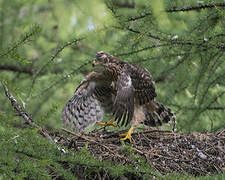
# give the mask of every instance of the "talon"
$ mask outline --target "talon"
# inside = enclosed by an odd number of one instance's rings
[[[120,139],[120,140],[125,141],[127,139],[129,139],[130,143],[134,142],[134,140],[131,135],[133,134],[134,128],[135,127],[131,127],[128,132],[124,134],[120,134],[120,137],[126,136],[125,137]]]
[[[110,126],[117,127],[117,125],[113,123],[114,121],[114,119],[111,120],[107,122],[103,122],[97,123],[97,125],[104,126]]]
[[[98,123],[97,124],[97,125],[104,126],[106,126],[106,123],[102,123],[100,122]]]

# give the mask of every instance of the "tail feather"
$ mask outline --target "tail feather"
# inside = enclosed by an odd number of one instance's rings
[[[172,109],[168,108],[162,104],[156,101],[153,101],[146,105],[145,110],[145,117],[144,124],[151,126],[160,126],[164,123],[168,123],[173,119],[174,126],[173,129],[174,129],[176,124],[175,120],[176,116],[175,115],[171,110]]]

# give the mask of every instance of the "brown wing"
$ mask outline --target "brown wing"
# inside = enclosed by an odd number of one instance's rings
[[[153,82],[151,74],[147,71],[147,70],[142,67],[138,66],[134,64],[125,64],[127,71],[128,69],[128,74],[129,74],[132,80],[132,85],[133,83],[135,97],[138,101],[140,105],[146,104],[147,103],[154,99],[157,95],[155,91],[154,80]]]
[[[81,132],[85,130],[85,128],[89,126],[89,125],[93,125],[97,122],[102,121],[103,117],[103,111],[110,112],[110,109],[112,112],[113,101],[113,97],[112,88],[107,84],[109,83],[104,83],[100,82],[98,78],[92,78],[94,75],[92,71],[87,77],[89,77],[87,79],[83,80],[77,88],[73,96],[67,103],[64,108],[62,112],[62,116],[63,122],[67,125],[71,124],[72,122],[73,129],[77,129]],[[94,80],[89,80],[92,79]]]
[[[125,126],[132,120],[134,112],[134,94],[132,82],[131,78],[127,73],[127,69],[123,69],[120,73],[120,75],[117,81],[117,93],[114,104],[114,110],[115,120],[119,123],[121,122],[122,127],[124,124]]]

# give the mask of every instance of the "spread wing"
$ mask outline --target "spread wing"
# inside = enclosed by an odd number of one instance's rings
[[[62,112],[62,119],[63,121],[67,126],[72,123],[72,125],[73,129],[77,129],[81,132],[85,130],[85,128],[89,126],[89,125],[93,125],[97,122],[102,121],[103,117],[103,111],[108,112],[112,111],[113,101],[113,95],[111,86],[105,83],[101,83],[96,79],[91,80],[93,81],[87,80],[83,80],[77,88],[73,96],[67,103],[64,108]],[[88,76],[89,78],[92,76]]]
[[[128,72],[132,80],[132,85],[133,83],[135,97],[138,101],[140,105],[142,105],[152,101],[157,95],[155,91],[154,80],[153,82],[151,74],[144,68],[134,64],[126,64]]]
[[[127,70],[125,67],[120,73],[120,74],[117,81],[117,93],[114,104],[114,108],[113,112],[115,116],[115,120],[119,123],[121,122],[122,127],[124,124],[125,126],[132,120],[134,112],[134,94],[132,82],[131,77],[127,74]]]

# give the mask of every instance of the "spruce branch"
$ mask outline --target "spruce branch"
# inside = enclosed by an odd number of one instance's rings
[[[32,75],[35,71],[33,68],[20,68],[16,66],[12,65],[0,65],[0,71],[3,70],[16,72],[28,74]]]
[[[192,6],[180,8],[176,8],[168,9],[165,11],[171,13],[175,12],[179,12],[182,11],[180,12],[189,11],[197,10],[206,9],[211,9],[219,7],[225,7],[225,3],[212,3],[208,4],[205,4],[197,6]]]
[[[196,10],[207,9],[219,8],[223,8],[225,7],[225,3],[209,3],[211,4],[206,4],[195,6],[191,6],[179,8],[175,7],[174,8],[165,10],[165,11],[169,13],[180,12],[192,11]],[[146,17],[152,15],[151,11],[146,13],[142,14],[138,16],[129,18],[128,20],[127,18],[127,22],[132,21],[134,21],[145,18]]]
[[[152,34],[148,32],[149,33],[146,33],[146,35],[151,38],[162,41],[163,40],[165,40],[159,37],[160,36],[152,35]],[[129,27],[126,29],[134,33],[141,34],[142,34],[141,32],[132,28]],[[144,34],[145,34],[144,32],[143,35]]]
[[[203,111],[206,110],[215,110],[213,111],[217,110],[221,110],[224,111],[225,109],[225,107],[223,106],[208,106],[204,108],[199,108],[199,106],[184,106],[177,104],[167,104],[170,106],[176,107],[176,108],[185,110],[186,111],[193,111],[197,109],[199,109]],[[220,96],[224,94],[225,93],[218,95]]]
[[[181,41],[174,41],[171,39],[167,38],[163,38],[152,34],[148,32],[141,32],[133,28],[129,27],[127,27],[126,30],[127,30],[134,33],[144,35],[153,39],[161,41],[170,42],[181,43]],[[220,33],[209,37],[208,40],[209,41],[210,41],[216,38],[220,38],[225,36],[225,34],[224,33]],[[218,45],[215,47],[221,50],[224,50],[225,48],[225,46],[223,45]],[[122,29],[123,28],[117,27],[114,28]],[[202,39],[198,39],[197,41],[202,41]],[[184,43],[189,43],[189,45],[191,45],[190,42],[186,42]]]
[[[216,48],[222,50],[220,51],[224,51],[225,49],[225,45],[208,45],[201,42],[200,43],[196,43],[191,41],[180,41],[168,40],[168,43],[163,44],[157,43],[153,45],[149,46],[136,50],[120,54],[116,55],[119,56],[125,56],[134,54],[151,49],[157,48],[160,47],[177,46],[181,46],[181,47],[186,45],[190,46],[194,46],[204,48],[203,50],[211,49],[212,48]]]
[[[225,92],[225,91],[223,91],[219,93],[218,92],[217,96],[213,97],[213,98],[208,104],[202,111],[204,111],[204,109],[212,108],[212,106],[211,105],[215,103],[220,97],[224,96]]]
[[[25,109],[21,107],[17,101],[14,97],[10,92],[8,88],[4,82],[2,82],[2,86],[3,86],[6,97],[9,99],[13,107],[25,121],[27,123],[31,126],[34,127],[39,130],[40,134],[50,141],[51,142],[53,143],[54,142],[53,140],[47,131],[41,127],[35,124],[31,116],[27,113]]]
[[[135,21],[146,17],[152,14],[153,13],[148,12],[148,13],[141,14],[141,15],[136,17],[132,17],[127,20],[127,22],[131,21]]]
[[[40,28],[38,25],[34,25],[29,32],[25,33],[25,35],[23,35],[19,41],[15,43],[13,43],[13,45],[7,48],[6,52],[5,52],[1,54],[0,53],[0,58],[8,55],[12,53],[22,45],[29,41],[31,38],[32,37],[39,33],[41,29]]]
[[[215,106],[213,107],[208,107],[205,109],[210,110],[225,110],[225,107],[221,106]]]
[[[121,2],[120,0],[115,0],[117,1],[114,0],[113,3],[116,7],[123,8],[135,8],[136,7],[136,3],[134,2],[127,2],[129,1],[125,2]]]
[[[77,68],[65,75],[61,78],[58,80],[54,82],[48,87],[43,90],[39,93],[31,97],[34,98],[38,97],[44,93],[45,93],[58,84],[63,81],[64,81],[69,78],[76,73],[80,72],[81,69],[85,66],[91,63],[92,61],[93,60],[90,60],[86,61],[86,62],[82,64]]]
[[[205,99],[207,96],[207,95],[209,92],[210,87],[211,87],[217,83],[220,79],[224,79],[225,75],[225,72],[224,72],[220,74],[216,77],[216,78],[211,81],[210,80],[206,87],[203,94],[202,95],[201,100],[200,98],[200,103],[198,104],[202,105],[205,100]]]
[[[170,46],[171,44],[172,43],[161,44],[157,43],[159,44],[152,45],[147,47],[145,47],[141,49],[129,52],[116,55],[119,57],[120,56],[125,56],[134,54],[144,51],[155,48],[166,46]]]
[[[54,60],[59,54],[61,52],[67,47],[77,43],[78,42],[84,39],[85,38],[80,38],[76,39],[72,40],[74,41],[67,42],[60,47],[61,48],[56,49],[55,53],[54,53],[48,61],[35,73],[33,79],[32,78],[32,83],[30,89],[28,97],[30,97],[31,93],[31,91],[35,83],[36,79],[41,72],[52,62],[54,61]]]

